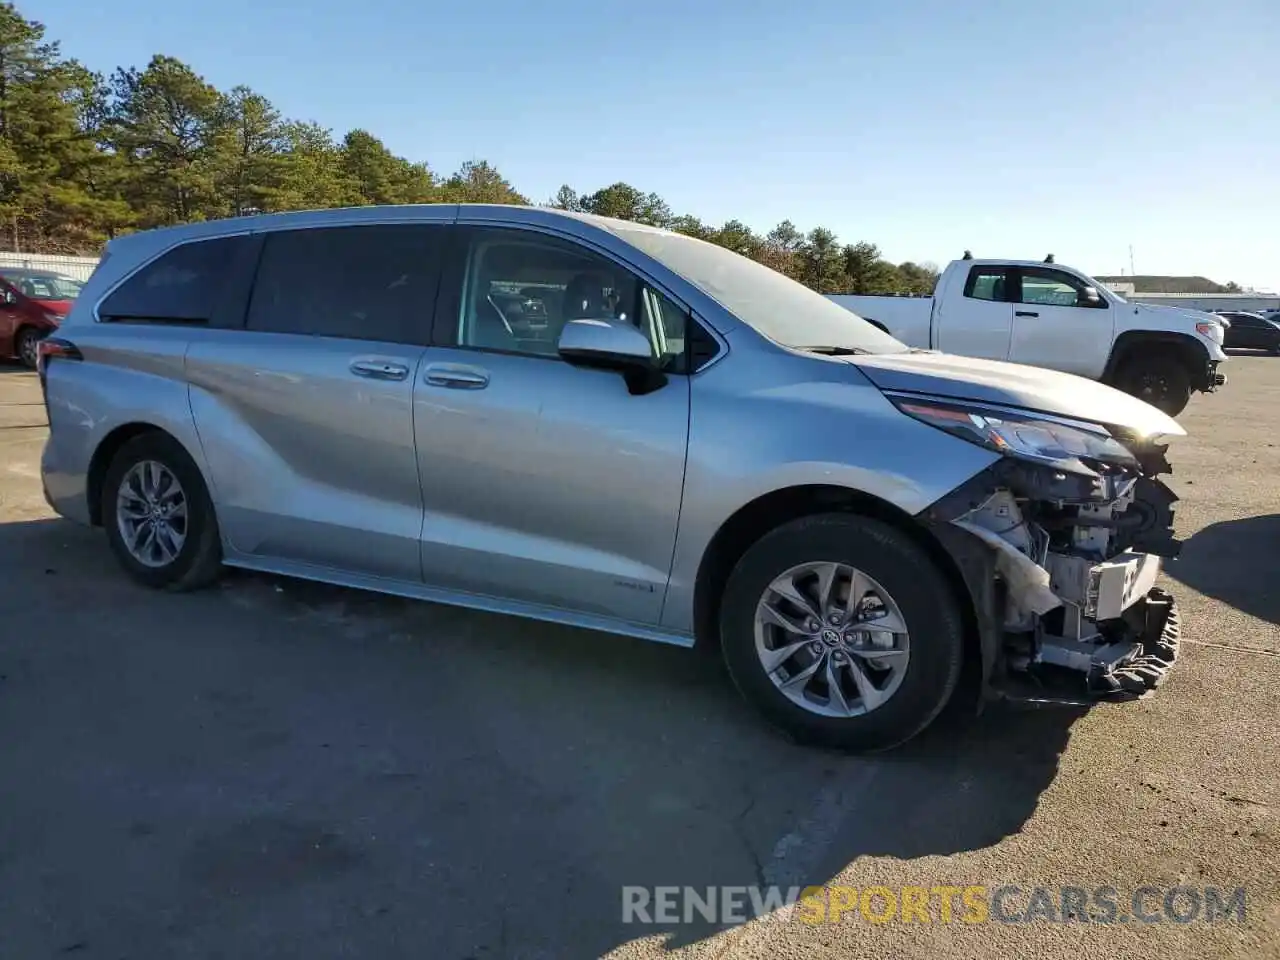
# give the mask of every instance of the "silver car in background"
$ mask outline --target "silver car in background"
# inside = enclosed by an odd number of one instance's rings
[[[195,224],[116,238],[58,333],[41,344],[40,375],[51,424],[42,466],[46,499],[65,518],[104,527],[112,549],[131,576],[156,588],[188,589],[212,582],[223,564],[691,646],[718,645],[738,688],[765,716],[799,740],[854,750],[884,749],[916,735],[954,698],[1049,697],[1079,702],[1143,694],[1162,681],[1177,652],[1174,601],[1154,586],[1161,555],[1172,555],[1171,494],[1154,476],[1168,468],[1159,439],[1184,432],[1161,411],[1104,385],[1046,370],[911,350],[837,305],[762,265],[700,240],[635,224],[533,208],[439,205],[315,211]]]

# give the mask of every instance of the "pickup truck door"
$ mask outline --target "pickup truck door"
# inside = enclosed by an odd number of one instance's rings
[[[1114,314],[1111,304],[1083,280],[1068,272],[1047,266],[1013,268],[1010,278],[1013,297],[1013,329],[1009,359],[1015,362],[1055,369],[1095,379],[1103,374],[1112,345]]]
[[[935,303],[933,347],[944,352],[989,359],[1008,360],[1012,321],[1013,306],[1009,299],[1009,268],[999,265],[979,265],[970,266],[960,290],[950,286],[940,291]]]

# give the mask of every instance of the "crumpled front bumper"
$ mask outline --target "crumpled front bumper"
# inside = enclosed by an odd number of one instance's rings
[[[1172,595],[1159,588],[1152,588],[1144,599],[1141,614],[1143,618],[1136,655],[1106,669],[1101,669],[1088,675],[1088,688],[1100,698],[1126,700],[1148,695],[1164,682],[1178,657],[1181,634],[1180,618],[1176,602]]]
[[[1148,475],[1137,478],[1120,509],[1110,481],[1102,481],[1095,492],[1071,486],[1065,473],[1026,472],[1016,461],[1005,460],[934,505],[924,519],[957,564],[972,597],[981,651],[985,697],[1079,704],[1144,697],[1163,683],[1177,658],[1180,625],[1174,598],[1156,586],[1163,558],[1177,555],[1179,546],[1172,529],[1172,492]],[[1162,453],[1142,456],[1145,468],[1152,475],[1169,469]]]
[[[991,679],[988,697],[1025,703],[1085,705],[1106,701],[1127,701],[1147,697],[1165,682],[1178,658],[1181,635],[1180,617],[1175,599],[1165,590],[1153,586],[1144,596],[1124,613],[1129,635],[1123,640],[1081,651],[1075,655],[1088,657],[1088,663],[1070,666],[1054,660],[1053,645],[1042,646],[1037,657],[1022,670],[997,672]]]

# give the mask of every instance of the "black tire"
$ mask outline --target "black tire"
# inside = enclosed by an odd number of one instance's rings
[[[127,442],[115,455],[106,473],[101,494],[101,515],[110,545],[120,563],[133,578],[146,586],[178,592],[200,588],[214,582],[221,573],[221,553],[220,538],[214,509],[201,473],[182,445],[165,433],[156,431],[143,434]],[[184,543],[174,559],[165,566],[151,567],[142,563],[133,556],[124,542],[117,516],[117,499],[122,480],[133,466],[144,461],[154,461],[166,467],[178,480],[186,497],[187,507],[187,524]]]
[[[37,369],[37,350],[39,342],[43,337],[39,331],[31,327],[23,327],[17,331],[14,340],[14,352],[16,357],[26,366],[30,369]]]
[[[1117,386],[1124,391],[1151,404],[1171,416],[1177,416],[1186,408],[1192,393],[1191,376],[1186,366],[1177,355],[1166,351],[1154,351],[1148,354],[1132,357],[1124,363],[1117,378]]]
[[[848,514],[819,514],[790,522],[765,535],[743,555],[728,578],[720,609],[721,647],[729,672],[742,695],[772,723],[801,743],[856,752],[873,752],[897,746],[924,730],[948,704],[960,677],[964,648],[963,618],[949,583],[926,552],[906,534],[883,522]],[[813,561],[832,561],[852,566],[878,582],[893,597],[907,625],[910,641],[910,656],[900,685],[887,701],[861,715],[844,718],[824,716],[797,705],[780,692],[766,672],[755,648],[755,611],[770,582],[790,568]]]

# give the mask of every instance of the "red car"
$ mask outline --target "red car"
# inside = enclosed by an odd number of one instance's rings
[[[38,341],[57,328],[61,320],[70,310],[83,285],[79,280],[51,271],[34,269],[0,267],[0,357],[17,357],[31,369],[36,367]]]

